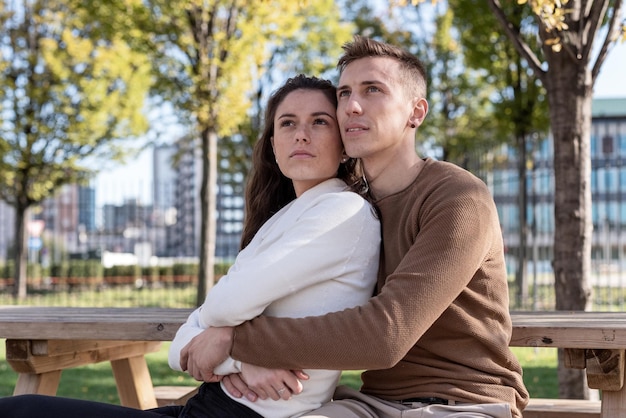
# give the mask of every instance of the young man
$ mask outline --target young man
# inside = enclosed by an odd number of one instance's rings
[[[260,317],[235,328],[210,329],[188,345],[180,359],[199,380],[216,379],[212,368],[228,355],[243,362],[276,369],[368,369],[362,374],[363,385],[360,391],[339,388],[333,401],[307,417],[447,417],[519,417],[528,400],[520,365],[508,347],[512,327],[508,309],[509,299],[501,233],[495,204],[484,183],[469,173],[449,163],[420,158],[415,152],[415,133],[427,114],[425,70],[419,60],[404,50],[357,36],[339,60],[340,75],[337,116],[347,154],[362,161],[371,192],[381,213],[383,248],[376,295],[364,306],[322,316],[299,319]]]

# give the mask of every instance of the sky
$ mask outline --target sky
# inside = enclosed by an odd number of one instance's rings
[[[152,172],[152,156],[150,148],[140,154],[137,158],[127,161],[125,165],[111,168],[99,174],[95,182],[96,192],[96,204],[98,208],[107,203],[120,205],[127,199],[138,198],[142,204],[151,204]],[[595,85],[594,98],[626,98],[626,42],[622,42],[615,45],[604,62]],[[180,131],[172,130],[172,140],[180,136]]]
[[[596,81],[594,92],[594,98],[626,98],[626,42],[618,42],[610,52],[603,65]]]

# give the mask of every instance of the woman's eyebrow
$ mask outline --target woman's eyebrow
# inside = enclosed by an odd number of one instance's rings
[[[328,116],[332,118],[334,118],[335,117],[331,114],[325,111],[317,111],[319,112],[314,112],[313,111],[312,116],[319,116],[324,115]]]

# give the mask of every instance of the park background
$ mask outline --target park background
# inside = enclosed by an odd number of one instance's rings
[[[222,275],[236,253],[243,218],[242,195],[251,139],[266,95],[287,77],[302,71],[337,79],[333,66],[342,44],[358,32],[406,46],[429,65],[431,113],[415,142],[422,155],[452,161],[467,168],[485,180],[496,198],[503,223],[514,309],[553,309],[556,297],[551,273],[554,195],[553,151],[548,121],[547,94],[524,60],[511,55],[512,48],[496,48],[504,40],[496,22],[479,20],[491,14],[483,2],[428,2],[415,7],[378,1],[339,2],[305,1],[281,4],[280,17],[263,7],[267,2],[247,6],[281,22],[280,30],[241,45],[242,51],[230,51],[253,68],[259,53],[270,49],[253,82],[241,82],[240,69],[228,68],[227,107],[201,109],[217,117],[230,117],[240,113],[248,119],[227,130],[214,129],[221,151],[211,166],[218,169],[214,261],[216,278]],[[128,105],[105,102],[112,94],[101,95],[103,107],[112,115],[120,108],[130,113],[119,117],[129,121],[144,114],[143,129],[120,129],[121,153],[86,157],[93,174],[80,182],[67,182],[29,208],[27,215],[28,297],[15,298],[13,255],[16,251],[14,208],[5,200],[0,203],[0,304],[119,306],[194,306],[206,290],[197,278],[202,245],[199,193],[203,161],[199,146],[203,139],[197,128],[202,120],[187,97],[176,97],[169,85],[144,100]],[[623,310],[624,245],[626,212],[621,197],[626,178],[622,162],[626,153],[626,117],[623,70],[626,66],[623,42],[615,42],[598,76],[594,92],[594,117],[591,137],[594,195],[592,267],[590,281],[594,286],[592,309]],[[505,68],[515,68],[517,80],[539,105],[524,142],[522,158],[512,134],[495,122],[510,119],[500,104],[514,99]],[[82,2],[82,13],[63,23],[79,24],[92,18],[111,19],[111,27],[94,25],[94,35],[105,38],[121,28],[136,27],[115,13],[133,2],[92,3]],[[139,57],[119,63],[121,80],[129,70],[134,75],[127,79],[139,87],[148,78],[141,50],[116,38],[116,47],[100,53],[111,62],[119,57]],[[3,2],[3,12],[30,6],[45,18],[47,9],[59,19],[64,14],[42,2],[14,2]],[[42,54],[56,72],[62,60],[80,51],[81,44],[71,45],[69,38],[63,38],[69,55]],[[529,9],[522,9],[520,23],[536,43],[540,37]],[[161,50],[158,59],[175,61],[184,50],[170,55]],[[527,185],[523,203],[517,199],[521,185]],[[5,180],[11,172],[3,164],[0,179]],[[529,170],[519,177],[520,160]],[[76,3],[68,0],[59,4],[75,7]],[[480,45],[472,44],[472,37],[482,40]],[[484,56],[471,55],[483,49]]]

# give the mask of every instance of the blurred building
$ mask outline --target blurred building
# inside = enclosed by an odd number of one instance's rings
[[[78,222],[84,229],[85,232],[90,233],[96,230],[96,210],[95,189],[92,187],[81,187],[78,188]]]
[[[165,244],[162,255],[170,257],[197,257],[199,253],[201,222],[200,192],[202,181],[202,166],[201,149],[197,141],[182,138],[172,146],[155,147],[154,152],[154,194],[155,209],[159,214],[158,218],[165,227]],[[217,187],[216,258],[230,260],[234,258],[238,251],[243,219],[243,174],[230,174],[225,170],[220,170]]]
[[[525,181],[527,186],[526,213],[528,228],[527,253],[532,261],[532,268],[541,273],[551,271],[552,249],[555,225],[554,218],[554,191],[553,146],[551,138],[537,138],[528,150],[529,169],[525,179],[520,179],[517,170],[517,150],[507,145],[488,156],[492,170],[481,175],[490,187],[497,205],[507,251],[509,272],[515,271],[518,259],[521,228],[519,220],[519,181]],[[597,99],[593,100],[591,136],[591,177],[593,230],[592,245],[592,265],[594,269],[613,268],[626,271],[626,170],[626,98],[620,99]]]

